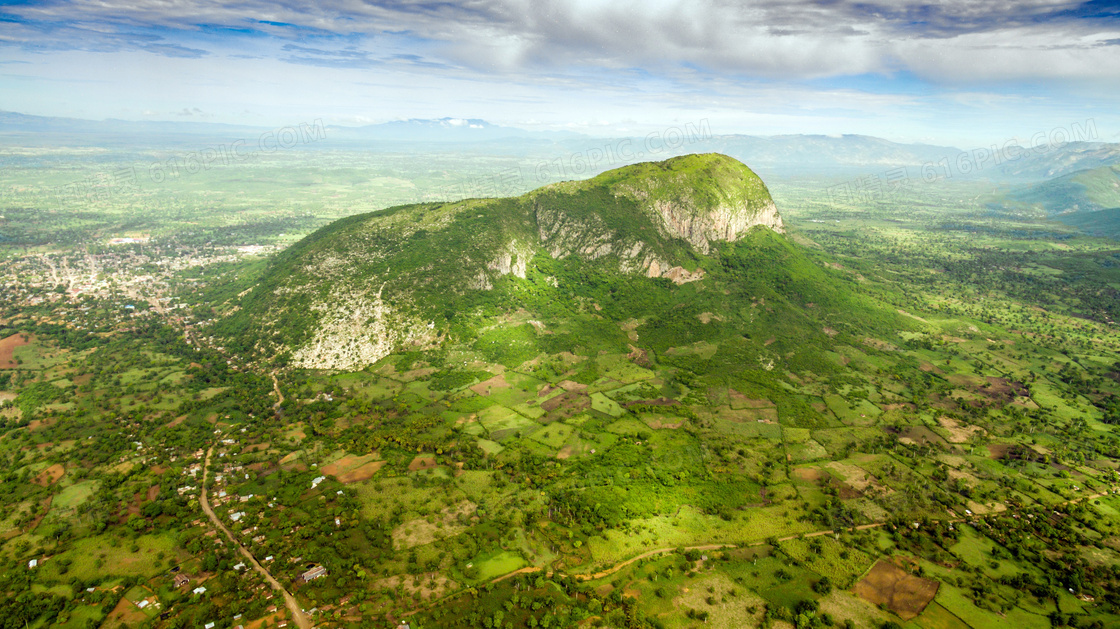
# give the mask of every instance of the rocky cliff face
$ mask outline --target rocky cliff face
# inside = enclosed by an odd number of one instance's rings
[[[719,206],[706,211],[698,211],[670,201],[657,201],[652,204],[652,208],[660,218],[666,235],[683,239],[687,241],[700,252],[707,254],[713,241],[733,241],[753,227],[760,226],[768,228],[779,233],[784,233],[784,225],[772,200],[760,209],[753,209],[741,206],[737,207]]]

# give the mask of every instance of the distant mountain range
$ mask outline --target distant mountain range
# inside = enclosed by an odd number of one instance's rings
[[[1019,186],[995,197],[990,205],[996,210],[1043,212],[1058,221],[1075,227],[1088,234],[1112,237],[1120,236],[1120,163],[1077,171],[1038,182]],[[1091,157],[1079,163],[1092,163],[1100,157]]]
[[[99,121],[57,117],[47,117],[0,111],[0,137],[56,143],[60,140],[103,142],[107,140],[159,142],[167,140],[174,141],[185,136],[195,137],[202,136],[232,139],[275,131],[277,127],[213,123],[198,121],[132,121],[109,119]],[[386,141],[400,143],[443,143],[486,142],[509,139],[537,139],[550,141],[586,137],[574,132],[534,131],[496,125],[480,119],[463,119],[446,117],[439,119],[414,119],[361,126],[324,125],[321,120],[307,120],[296,122],[288,126],[321,128],[331,140],[360,141]]]
[[[444,117],[437,119],[413,119],[360,126],[326,125],[320,120],[299,121],[290,127],[309,129],[318,139],[304,147],[316,149],[355,149],[395,152],[469,152],[543,159],[584,154],[611,148],[618,150],[625,141],[628,156],[605,161],[604,168],[632,161],[687,153],[718,152],[736,158],[769,175],[828,174],[872,174],[899,166],[930,166],[944,170],[939,164],[950,164],[955,178],[977,177],[1009,182],[1039,181],[1085,169],[1120,164],[1120,144],[1076,142],[1044,152],[1024,151],[1013,159],[989,160],[979,168],[968,170],[955,167],[959,162],[974,160],[976,152],[952,147],[916,143],[906,144],[866,135],[715,135],[706,123],[682,124],[657,133],[603,138],[566,131],[534,131],[494,124],[485,120]],[[70,118],[46,117],[0,111],[0,141],[18,145],[81,146],[87,145],[128,148],[249,140],[278,130],[274,127],[212,123],[196,121],[129,121],[112,119],[97,121]]]
[[[1120,207],[1120,163],[1077,171],[1022,188],[1008,195],[1010,202],[1017,204],[1045,210],[1048,214],[1057,215],[1096,211]]]
[[[934,163],[946,156],[961,153],[959,148],[921,144],[902,144],[876,137],[860,135],[790,135],[768,136],[729,135],[712,138],[711,149],[756,166],[769,165],[798,165],[806,167],[825,167],[830,166],[845,167],[856,166],[865,167],[911,165]]]
[[[410,119],[356,127],[333,125],[326,127],[330,137],[351,140],[370,140],[400,142],[426,142],[437,143],[460,142],[485,142],[518,139],[539,139],[552,140],[586,138],[582,134],[566,131],[529,131],[518,128],[495,125],[480,119],[463,119],[446,117],[438,119]]]

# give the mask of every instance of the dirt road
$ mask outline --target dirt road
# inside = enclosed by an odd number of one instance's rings
[[[274,391],[278,399],[278,401],[272,406],[276,412],[280,411],[285,399],[281,391],[278,383],[278,379],[274,371],[271,376],[274,386]]]
[[[224,533],[227,538],[240,552],[253,567],[257,571],[263,576],[273,589],[281,593],[293,618],[300,629],[312,629],[312,625],[296,600],[253,556],[233,535],[217,517],[209,504],[207,492],[207,484],[213,446],[206,453],[203,484],[200,501],[203,510],[215,526]]]

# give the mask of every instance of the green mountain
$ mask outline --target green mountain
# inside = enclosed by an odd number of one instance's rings
[[[1084,232],[1089,234],[1113,238],[1120,237],[1120,207],[1100,210],[1063,215],[1058,217],[1060,221],[1077,228]]]
[[[819,358],[813,344],[827,344],[831,335],[876,327],[905,327],[897,315],[859,295],[846,274],[815,264],[804,249],[783,236],[784,225],[764,183],[747,166],[721,154],[703,154],[623,167],[585,181],[556,183],[515,198],[466,200],[453,203],[408,205],[343,219],[322,229],[278,255],[258,283],[229,305],[231,313],[216,326],[231,348],[267,356],[280,355],[294,367],[357,370],[400,351],[470,346],[489,361],[514,366],[542,354],[643,350],[658,353],[702,343],[719,345],[711,364],[795,369]]]
[[[1020,189],[1008,195],[1006,204],[1043,210],[1049,215],[1061,215],[1085,212],[1093,212],[1110,208],[1120,207],[1120,165],[1113,164],[1079,171]]]

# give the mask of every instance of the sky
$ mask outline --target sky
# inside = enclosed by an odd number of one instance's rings
[[[1091,123],[1100,140],[1120,142],[1120,1],[1007,0],[924,2],[912,1],[548,0],[257,1],[157,0],[42,1],[0,0],[0,111],[93,119],[190,120],[271,126],[323,119],[328,124],[359,125],[414,118],[482,118],[492,123],[538,130],[568,130],[595,135],[640,133],[705,120],[715,134],[859,133],[901,141],[976,146]]]

